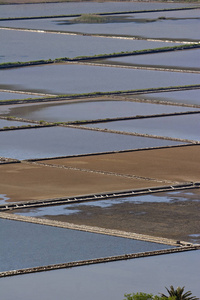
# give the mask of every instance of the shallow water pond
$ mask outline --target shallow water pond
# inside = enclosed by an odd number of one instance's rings
[[[57,270],[46,272],[3,278],[1,278],[0,283],[1,292],[3,299],[8,300],[12,299],[13,295],[22,300],[34,300],[45,299],[54,300],[59,296],[59,300],[65,300],[66,298],[73,299],[94,300],[92,299],[100,300],[105,299],[112,300],[114,299],[119,300],[123,299],[124,293],[142,292],[151,293],[158,296],[158,293],[166,293],[165,286],[169,288],[172,283],[175,288],[178,286],[185,286],[185,291],[191,290],[193,295],[198,297],[200,294],[199,286],[200,266],[200,250],[192,251],[137,259],[87,266],[69,269]]]
[[[160,244],[110,236],[67,229],[41,225],[23,222],[0,219],[1,236],[0,257],[0,271],[13,270],[31,267],[42,266],[52,264],[62,263],[89,259],[117,255],[171,248],[168,245]]]
[[[85,1],[77,3],[78,2],[54,3],[46,3],[36,4],[38,3],[31,4],[9,5],[1,5],[0,14],[0,18],[22,17],[37,16],[42,16],[61,15],[65,14],[65,15],[85,13],[115,12],[140,10],[158,9],[169,8],[184,7],[183,3],[146,3],[123,1],[123,3],[119,2],[83,2]],[[196,7],[196,4],[187,3],[187,7],[191,7],[195,5]]]
[[[195,114],[193,115],[181,115],[166,117],[159,117],[153,118],[141,119],[122,121],[118,121],[106,123],[101,123],[97,124],[87,125],[88,127],[101,128],[106,128],[110,130],[117,130],[127,132],[135,132],[144,134],[148,134],[173,138],[186,139],[200,141],[200,135],[199,131],[200,125],[200,114]]]
[[[97,101],[93,101],[83,102],[73,102],[68,103],[66,102],[46,103],[28,104],[6,105],[0,106],[0,115],[14,116],[31,120],[38,120],[36,121],[44,120],[48,122],[63,122],[81,120],[87,120],[102,119],[120,117],[126,117],[140,115],[145,115],[167,113],[182,112],[186,111],[195,110],[194,108],[184,107],[179,106],[161,105],[154,104],[148,103],[143,103],[128,101],[117,101],[101,100]]]
[[[25,122],[14,121],[8,120],[0,119],[0,128],[8,127],[15,126],[13,127],[22,126],[31,125],[31,123]]]
[[[20,99],[35,98],[42,97],[40,96],[39,96],[27,94],[12,93],[6,92],[0,92],[0,100],[7,100]]]
[[[174,43],[156,42],[137,40],[127,40],[113,39],[98,37],[87,36],[69,35],[64,35],[53,33],[36,32],[5,30],[0,30],[0,39],[2,43],[0,58],[0,63],[22,61],[28,61],[46,59],[44,60],[64,57],[68,57],[72,58],[78,56],[93,56],[93,55],[109,53],[125,51],[130,51],[162,47],[175,45]]]
[[[140,95],[142,96],[138,95],[137,98],[138,98],[150,100],[155,100],[168,101],[174,103],[180,103],[196,105],[200,105],[199,89],[195,89],[193,90],[177,91],[173,92],[155,93]]]
[[[132,136],[108,133],[86,130],[58,127],[52,127],[48,128],[26,129],[12,131],[0,132],[1,147],[0,148],[0,156],[5,157],[19,159],[41,158],[82,154],[103,152],[150,147],[173,145],[179,144],[178,142]]]
[[[107,199],[101,200],[91,201],[79,203],[53,206],[42,207],[30,209],[24,209],[16,210],[15,213],[20,215],[27,216],[43,218],[50,218],[52,221],[52,218],[58,220],[59,215],[64,222],[66,216],[67,223],[67,216],[72,214],[85,213],[89,215],[92,214],[92,210],[90,208],[96,207],[101,208],[110,208],[119,205],[129,203],[139,204],[148,203],[167,203],[181,201],[200,201],[200,194],[198,189],[192,190],[187,190],[167,192],[163,192],[152,194],[137,196],[123,197],[110,199],[106,200]]]
[[[130,56],[114,58],[107,60],[109,64],[109,62],[119,62],[125,64],[146,66],[165,67],[183,68],[189,69],[200,70],[200,59],[199,61],[200,53],[200,49],[195,49],[193,50],[185,50],[172,52],[160,53],[149,54],[133,56]]]
[[[18,90],[36,92],[46,92],[56,94],[67,94],[95,92],[99,91],[103,92],[120,90],[141,89],[184,85],[195,84],[199,84],[200,74],[179,73],[162,71],[142,70],[119,68],[112,67],[70,64],[51,64],[49,65],[0,70],[1,80],[0,88],[8,85],[12,86],[12,90]]]
[[[199,41],[200,36],[198,30],[194,30],[194,28],[198,28],[200,23],[200,19],[180,19],[176,20],[172,19],[161,19],[156,22],[135,22],[129,21],[131,22],[96,23],[89,24],[87,23],[75,23],[69,24],[70,18],[62,18],[31,20],[5,21],[0,21],[0,26],[3,27],[22,28],[26,29],[43,30],[47,30],[61,32],[85,33],[90,34],[101,34],[125,36],[134,36],[146,38],[173,39],[178,40]],[[139,14],[137,14],[135,18],[139,18]],[[146,18],[149,17],[147,13]]]

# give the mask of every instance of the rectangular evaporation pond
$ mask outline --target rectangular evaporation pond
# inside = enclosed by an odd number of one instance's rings
[[[149,257],[145,257],[141,259],[134,259],[79,267],[77,268],[56,270],[52,271],[33,274],[22,275],[4,278],[1,278],[0,283],[1,294],[3,299],[8,300],[12,299],[14,294],[17,299],[26,300],[45,299],[46,296],[49,300],[54,300],[58,298],[58,294],[60,300],[71,299],[82,299],[84,294],[84,299],[94,299],[98,300],[107,299],[123,300],[124,293],[142,292],[149,293],[156,295],[160,293],[166,293],[165,286],[169,288],[172,283],[174,287],[181,286],[185,286],[185,292],[191,289],[192,295],[198,297],[199,293],[200,261],[200,250],[192,251]],[[23,289],[22,287],[29,287]]]
[[[4,92],[0,92],[0,101],[3,100],[3,101],[6,100],[16,100],[14,99],[19,100],[23,99],[38,98],[42,96],[40,96],[27,94],[23,93],[24,94],[14,93]]]
[[[98,215],[102,213],[102,209],[106,209],[105,213],[108,214],[109,209],[112,215],[112,212],[113,207],[117,208],[118,205],[119,209],[123,206],[126,207],[127,204],[159,203],[170,203],[186,201],[199,201],[200,191],[197,189],[193,189],[189,190],[185,190],[168,192],[163,192],[152,194],[136,196],[124,197],[92,201],[77,203],[61,205],[53,206],[49,206],[36,208],[18,209],[13,212],[18,215],[28,216],[60,221],[64,222],[68,222],[68,216],[75,214],[78,219],[80,215],[83,218],[87,218],[87,215],[93,216]],[[130,207],[127,208],[127,213],[130,213]]]
[[[67,14],[69,15],[72,14],[92,13],[109,12],[115,12],[141,10],[157,9],[174,8],[183,7],[183,4],[175,3],[143,3],[137,2],[134,3],[130,2],[124,2],[122,3],[118,2],[98,3],[82,2],[77,6],[76,2],[70,2],[65,3],[47,3],[37,4],[37,3],[26,5],[28,4],[12,5],[1,5],[0,14],[0,18],[30,17],[31,16],[51,16]],[[191,7],[195,5],[187,3],[187,7]]]
[[[1,147],[0,148],[0,156],[18,159],[22,160],[25,159],[37,158],[52,157],[83,154],[104,152],[109,151],[117,151],[131,149],[162,146],[181,144],[177,142],[164,140],[160,139],[146,138],[141,137],[100,132],[87,130],[58,127],[51,127],[49,128],[25,129],[24,130],[0,132]]]
[[[9,127],[14,126],[12,127],[24,126],[31,125],[31,123],[26,122],[22,122],[16,121],[6,120],[0,119],[0,129],[7,127]]]
[[[0,271],[5,271],[55,264],[81,260],[85,260],[103,257],[148,251],[152,251],[162,249],[167,249],[172,248],[167,245],[141,241],[105,235],[67,229],[41,225],[23,222],[0,219],[1,236],[0,257]]]
[[[190,115],[181,115],[165,117],[159,117],[143,119],[139,119],[122,121],[117,121],[105,123],[91,124],[85,126],[90,127],[112,130],[114,130],[133,133],[134,132],[142,134],[147,134],[166,137],[182,139],[187,139],[191,140],[200,141],[200,134],[199,130],[200,126],[200,115],[198,114]]]
[[[10,106],[6,105],[0,106],[0,115],[5,116],[13,116],[37,121],[44,120],[48,122],[64,122],[80,120],[90,120],[111,118],[122,117],[127,117],[141,115],[146,115],[168,113],[182,112],[186,111],[195,110],[195,108],[185,107],[170,105],[160,105],[148,103],[142,103],[130,101],[113,101],[107,100],[91,101],[86,102],[59,102],[53,103],[51,102],[47,103],[25,104],[19,104]]]
[[[141,95],[137,95],[137,98],[142,99],[148,100],[165,101],[175,103],[180,103],[194,105],[200,105],[199,89],[196,89],[192,90],[185,90],[172,92],[154,93],[147,94]]]
[[[28,20],[6,21],[0,21],[0,27],[24,28],[28,29],[49,30],[54,30],[60,32],[65,32],[95,34],[120,35],[127,36],[134,36],[148,38],[157,38],[165,40],[172,39],[194,41],[199,41],[199,31],[193,29],[199,27],[199,18],[189,19],[159,19],[156,21],[149,22],[148,20],[144,19],[140,22],[136,22],[134,18],[129,20],[129,22],[121,22],[117,19],[111,22],[93,23],[70,23],[72,18],[58,18],[43,20]],[[140,18],[137,14],[135,18]]]
[[[37,92],[45,92],[56,94],[72,94],[96,92],[97,91],[106,92],[120,90],[128,90],[137,89],[156,88],[166,86],[175,86],[195,84],[199,84],[200,74],[168,72],[164,71],[140,70],[132,69],[116,68],[112,67],[71,64],[52,64],[48,65],[0,70],[1,76],[1,83],[0,87],[6,85],[13,86],[13,89],[25,91],[27,90]]]
[[[118,63],[134,65],[141,66],[148,66],[168,68],[168,67],[173,68],[180,68],[187,69],[200,70],[200,59],[199,61],[200,53],[200,49],[196,49],[192,50],[186,50],[161,53],[149,54],[142,55],[136,56],[131,56],[121,57],[109,59],[106,61],[111,62],[118,62]]]
[[[43,59],[45,60],[66,57],[72,58],[78,56],[91,56],[101,54],[125,51],[131,51],[177,45],[174,43],[155,42],[139,40],[125,40],[104,38],[88,36],[67,35],[39,32],[30,32],[7,30],[0,30],[0,39],[2,43],[0,59],[0,63],[22,61],[24,62]],[[37,24],[38,20],[35,21]]]

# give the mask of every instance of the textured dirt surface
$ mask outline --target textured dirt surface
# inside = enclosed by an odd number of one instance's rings
[[[156,181],[149,181],[112,175],[103,174],[58,168],[48,166],[20,163],[15,164],[0,164],[0,193],[9,198],[9,201],[15,202],[22,201],[46,199],[53,198],[75,196],[87,194],[109,192],[130,189],[134,189],[146,187],[157,186],[160,184]]]
[[[200,145],[193,145],[191,146],[179,147],[136,151],[125,153],[120,153],[92,156],[79,157],[44,161],[45,164],[53,164],[98,171],[107,172],[113,172],[119,174],[139,176],[160,181],[161,185],[166,181],[183,182],[200,181]]]

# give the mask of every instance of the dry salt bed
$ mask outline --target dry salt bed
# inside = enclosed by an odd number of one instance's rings
[[[26,159],[74,155],[112,151],[117,151],[129,149],[175,145],[180,144],[180,142],[159,139],[147,138],[109,133],[78,129],[59,127],[52,127],[48,128],[26,129],[11,131],[0,132],[1,147],[0,148],[0,156],[10,158],[20,159],[21,160]]]
[[[5,116],[13,116],[26,119],[39,121],[42,120],[49,122],[63,122],[81,120],[88,120],[101,119],[121,117],[126,117],[140,115],[146,115],[168,113],[182,112],[189,111],[193,110],[194,112],[195,108],[176,106],[151,104],[152,103],[144,103],[128,101],[111,101],[106,99],[104,100],[92,100],[77,102],[73,100],[70,102],[61,102],[51,103],[53,102],[45,103],[28,104],[6,105],[0,106],[0,115]]]
[[[141,134],[145,134],[182,139],[194,140],[200,142],[200,134],[199,130],[200,126],[200,115],[198,114],[190,115],[181,115],[165,117],[159,117],[143,119],[139,119],[122,121],[116,121],[104,123],[85,125],[88,127],[90,127],[110,130],[114,130],[133,133],[136,132]]]
[[[16,93],[10,92],[12,93],[8,92],[0,92],[0,101],[3,100],[7,100],[24,99],[37,98],[42,96],[40,94],[40,96],[28,94],[23,93],[23,94]]]
[[[73,64],[49,64],[51,65],[36,66],[21,68],[17,68],[0,70],[0,73],[2,77],[0,87],[3,88],[9,84],[11,90],[39,92],[58,94],[70,94],[87,93],[99,91],[104,92],[120,90],[126,90],[139,89],[154,88],[166,86],[175,86],[195,84],[199,84],[200,74],[181,73],[161,71],[141,70],[118,68],[101,66],[97,66]]]
[[[126,40],[103,38],[88,36],[66,35],[62,35],[54,33],[34,32],[30,32],[10,30],[0,30],[0,39],[2,43],[0,59],[0,63],[23,61],[23,62],[43,59],[45,60],[63,57],[68,57],[72,58],[78,56],[93,56],[93,55],[109,53],[125,51],[130,51],[178,45],[174,43],[156,42],[137,40]]]
[[[182,40],[195,41],[199,41],[200,35],[198,31],[193,29],[199,27],[200,19],[194,18],[189,19],[185,18],[181,19],[160,19],[156,22],[149,22],[145,20],[141,22],[137,22],[130,20],[130,22],[121,22],[113,20],[113,22],[107,23],[72,23],[72,18],[66,18],[57,18],[34,20],[1,21],[0,22],[1,27],[32,29],[35,30],[45,30],[61,32],[81,33],[86,34],[98,34],[113,35],[138,37],[156,39],[156,38],[165,40],[166,39]],[[140,17],[137,14],[136,18]]]
[[[185,104],[196,105],[200,106],[200,100],[199,93],[199,89],[195,89],[193,90],[187,90],[171,92],[155,93],[146,94],[142,95],[137,95],[137,98],[147,100],[154,101],[166,101],[170,103],[181,103]]]
[[[172,246],[148,242],[129,239],[80,231],[35,224],[10,220],[0,219],[1,230],[0,263],[0,272],[4,271],[20,269],[47,265],[74,261],[85,260],[103,257],[111,256],[164,249],[168,249]]]
[[[57,3],[28,4],[12,5],[1,5],[0,14],[0,18],[7,18],[24,17],[37,16],[68,15],[72,14],[91,13],[111,12],[115,12],[141,10],[158,9],[175,8],[186,7],[184,6],[190,7],[198,5],[196,4],[188,3],[185,5],[182,3],[146,3],[123,1],[123,3],[117,2],[105,2],[99,3],[91,2],[83,2],[77,4],[77,2]]]
[[[135,259],[94,265],[68,269],[57,270],[33,274],[15,276],[0,279],[1,294],[4,300],[11,300],[15,294],[16,299],[26,300],[45,299],[53,300],[58,298],[58,294],[60,300],[70,299],[74,299],[100,300],[104,299],[113,300],[111,299],[122,300],[124,297],[124,293],[142,292],[151,293],[158,296],[158,293],[166,293],[165,286],[169,288],[172,283],[174,287],[181,286],[185,286],[185,291],[191,290],[193,295],[199,297],[200,293],[199,287],[200,265],[200,250],[149,257],[145,257],[141,259]]]
[[[186,50],[171,52],[162,53],[150,54],[140,55],[134,56],[130,56],[114,58],[106,60],[108,63],[111,62],[123,64],[142,66],[149,67],[157,67],[172,68],[189,69],[196,70],[200,71],[200,59],[199,61],[200,53],[200,49],[196,49],[192,50]]]
[[[7,127],[15,126],[13,127],[23,126],[32,125],[31,123],[25,122],[14,121],[8,120],[0,119],[0,129]]]

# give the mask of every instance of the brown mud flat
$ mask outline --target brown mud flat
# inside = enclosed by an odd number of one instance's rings
[[[117,204],[107,207],[89,206],[79,205],[77,208],[74,203],[74,209],[78,208],[79,212],[65,216],[64,215],[54,216],[44,216],[48,219],[82,225],[91,226],[95,226],[108,229],[121,230],[126,232],[130,232],[164,238],[185,241],[194,243],[194,238],[189,235],[194,234],[199,235],[200,221],[199,215],[200,207],[200,201],[177,201],[168,203],[162,202],[158,203],[153,202],[136,204],[133,202],[128,202]],[[200,236],[195,239],[195,243],[200,243]],[[196,197],[200,199],[200,189]]]
[[[158,181],[149,181],[141,179],[132,178],[128,178],[120,176],[75,170],[59,168],[58,167],[54,168],[49,166],[38,165],[26,163],[0,164],[0,186],[1,194],[5,194],[9,198],[8,202],[14,202],[36,200],[63,197],[77,196],[79,195],[92,194],[132,189],[157,186],[160,185]]]
[[[136,176],[145,178],[153,180],[154,179],[159,182],[169,181],[174,182],[196,182],[200,181],[200,145],[190,145],[192,146],[173,147],[169,148],[153,149],[111,154],[107,154],[88,156],[84,156],[68,158],[46,160],[41,162],[45,164],[49,164],[74,168],[86,169],[92,171],[109,172],[129,176]]]

